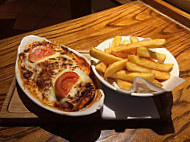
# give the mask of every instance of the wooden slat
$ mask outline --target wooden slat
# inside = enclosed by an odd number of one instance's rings
[[[162,0],[140,0],[147,4],[153,7],[166,15],[172,18],[186,26],[190,28],[190,24],[189,20],[190,18],[190,14],[186,13],[185,11],[181,10],[170,4]]]
[[[189,29],[162,15],[142,2],[138,1],[127,4],[90,15],[45,28],[8,38],[0,41],[0,108],[11,83],[11,82],[14,77],[14,67],[16,56],[17,48],[22,38],[27,35],[32,34],[45,37],[52,41],[56,41],[75,49],[79,49],[86,52],[91,48],[96,46],[103,41],[118,35],[130,35],[143,37],[160,38],[165,38],[167,42],[166,47],[175,57],[178,62],[180,70],[180,76],[187,81],[177,87],[171,92],[172,94],[171,102],[173,103],[169,111],[171,111],[171,123],[164,123],[158,122],[148,123],[144,121],[140,123],[132,122],[120,122],[116,121],[109,123],[90,123],[76,123],[78,124],[69,123],[70,126],[61,123],[55,124],[47,124],[40,127],[0,127],[0,141],[79,141],[151,141],[188,141],[190,138],[190,89],[190,55],[190,33]],[[176,16],[177,18],[182,24],[189,23],[188,17],[184,18],[179,18],[182,16]],[[174,8],[174,14],[181,15]],[[165,12],[172,13],[172,10]],[[151,3],[155,4],[155,0]]]

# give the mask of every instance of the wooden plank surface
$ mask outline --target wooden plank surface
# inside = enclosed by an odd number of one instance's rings
[[[102,124],[86,123],[73,123],[65,124],[65,123],[30,126],[30,121],[28,126],[11,127],[13,126],[0,127],[0,141],[84,141],[146,141],[188,141],[190,138],[190,89],[190,65],[190,30],[165,17],[159,13],[148,7],[141,2],[133,2],[131,3],[77,19],[69,21],[63,23],[24,34],[5,39],[0,41],[0,107],[2,106],[7,92],[14,77],[14,68],[18,45],[23,37],[30,34],[34,34],[40,36],[45,37],[50,40],[63,44],[75,49],[86,52],[91,48],[96,46],[101,42],[117,35],[129,35],[156,38],[165,38],[167,42],[166,48],[174,55],[179,64],[180,72],[180,76],[187,81],[182,84],[172,91],[173,101],[173,105],[171,111],[171,123],[161,122],[116,122],[118,123],[112,122]]]
[[[169,3],[164,1],[164,0],[140,0],[147,4],[153,7],[161,12],[177,21],[190,28],[190,24],[189,20],[190,18],[190,14],[183,11],[184,10],[179,9],[173,5],[169,4]]]

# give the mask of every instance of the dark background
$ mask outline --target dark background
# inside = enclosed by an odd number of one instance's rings
[[[15,35],[26,32],[45,27],[52,25],[72,19],[71,12],[71,6],[70,0],[0,0],[0,39],[6,38]],[[91,13],[93,13],[106,9],[120,5],[120,3],[113,0],[91,0]]]

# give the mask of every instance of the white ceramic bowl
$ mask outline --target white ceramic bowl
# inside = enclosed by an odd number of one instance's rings
[[[101,108],[104,102],[104,98],[105,98],[104,94],[102,90],[100,90],[101,94],[101,98],[96,102],[88,108],[85,108],[75,112],[67,112],[55,109],[46,105],[44,105],[36,98],[32,95],[30,93],[26,88],[24,88],[22,84],[23,84],[20,74],[19,70],[18,69],[18,57],[19,53],[20,53],[24,50],[27,45],[35,41],[41,41],[45,40],[48,41],[47,39],[40,37],[32,35],[31,35],[24,37],[21,42],[18,48],[17,58],[16,62],[15,71],[17,81],[19,85],[22,89],[25,94],[34,102],[38,105],[52,112],[63,115],[74,116],[82,116],[91,114],[95,112]],[[83,58],[90,64],[89,60],[88,60],[82,55],[76,51],[70,48],[68,48],[69,50],[73,52],[79,56]]]
[[[97,77],[104,85],[113,90],[117,92],[122,93],[128,95],[134,96],[145,97],[161,94],[162,93],[166,91],[155,92],[153,93],[131,93],[130,91],[121,89],[120,88],[115,86],[111,84],[102,77],[96,70],[94,65],[92,65],[92,69],[94,73]],[[170,63],[174,64],[173,68],[170,72],[170,75],[178,77],[179,75],[179,67],[177,62],[174,56],[165,48],[153,48],[149,50],[155,51],[159,53],[167,54],[166,55],[166,59],[164,63]],[[106,40],[99,44],[96,48],[103,51],[111,46],[113,39],[113,38]],[[163,88],[169,84],[171,80],[171,78],[167,80],[163,82],[162,81],[163,87],[161,88]],[[122,36],[122,41],[125,40],[130,40],[130,36]],[[96,62],[96,64],[99,60],[92,57],[91,56],[91,61]],[[151,39],[149,38],[144,38],[138,37],[139,41]],[[114,84],[116,84],[115,82]]]

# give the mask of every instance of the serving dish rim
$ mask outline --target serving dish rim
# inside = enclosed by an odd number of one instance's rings
[[[98,111],[99,110],[100,110],[104,103],[104,99],[105,97],[104,93],[101,89],[97,89],[99,90],[101,94],[101,98],[89,107],[86,107],[78,111],[70,112],[68,112],[56,109],[56,108],[51,107],[47,105],[45,105],[41,102],[35,97],[22,85],[23,83],[21,78],[19,69],[18,68],[18,63],[19,55],[22,51],[22,49],[21,48],[28,45],[33,42],[37,41],[44,41],[44,40],[51,43],[52,42],[43,37],[39,37],[35,35],[29,35],[24,37],[23,37],[18,48],[16,62],[15,67],[15,71],[16,79],[20,87],[26,96],[30,99],[36,104],[41,107],[54,113],[69,116],[73,116],[73,117],[89,115]],[[83,58],[89,65],[91,65],[89,60],[84,56],[75,50],[64,45],[60,45],[66,47],[67,49],[71,51],[78,56]],[[28,39],[31,39],[30,43],[29,41],[28,43]],[[96,97],[95,95],[94,98]],[[33,40],[34,38],[34,41]]]

